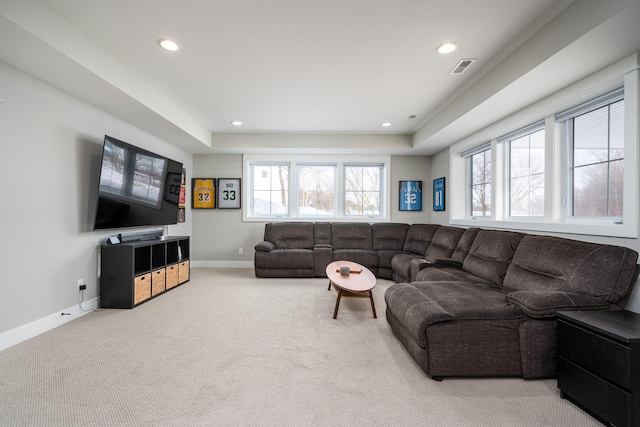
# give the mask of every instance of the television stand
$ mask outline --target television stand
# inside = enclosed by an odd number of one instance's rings
[[[100,308],[132,308],[175,287],[189,281],[190,275],[190,238],[177,236],[151,240],[139,240],[113,245],[105,244],[101,245],[100,272]]]

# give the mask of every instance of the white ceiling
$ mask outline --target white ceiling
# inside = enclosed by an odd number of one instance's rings
[[[296,148],[279,144],[279,140],[291,141],[291,134],[375,134],[381,151],[399,154],[431,154],[529,103],[640,49],[640,0],[382,0],[190,0],[174,1],[0,0],[0,59],[195,153],[251,152],[251,135],[263,135],[261,149]],[[462,76],[448,74],[462,58],[478,59]],[[449,56],[435,53],[436,46],[445,41],[456,41],[460,48]],[[160,38],[172,38],[182,49],[173,53],[162,50],[157,43]],[[359,142],[352,148],[367,151],[360,139],[345,138]],[[224,148],[210,142],[218,139],[230,141]],[[317,138],[316,149],[322,151],[324,138]],[[491,99],[498,108],[482,109]],[[230,125],[231,120],[242,120],[241,128]],[[381,122],[393,123],[384,129]]]

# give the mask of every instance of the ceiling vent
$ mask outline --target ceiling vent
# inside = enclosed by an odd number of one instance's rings
[[[466,71],[466,70],[470,65],[476,61],[476,59],[463,59],[458,62],[458,63],[450,73],[451,74],[455,75],[459,75]]]

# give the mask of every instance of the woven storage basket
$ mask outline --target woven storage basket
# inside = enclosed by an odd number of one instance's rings
[[[134,306],[150,298],[151,296],[151,272],[146,274],[135,277],[134,282]]]
[[[167,266],[166,269],[166,289],[170,289],[178,285],[179,281],[179,274],[178,276],[179,265],[177,264],[172,264],[174,265]]]
[[[151,295],[154,296],[165,291],[165,268],[161,268],[163,269],[156,270],[152,272],[152,280]]]
[[[179,264],[179,283],[183,283],[189,280],[189,261],[184,261]]]

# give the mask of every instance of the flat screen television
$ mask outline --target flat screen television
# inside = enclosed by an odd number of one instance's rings
[[[144,226],[158,226],[178,223],[178,209],[182,171],[182,163],[173,160],[105,135],[100,172],[97,202],[95,213],[94,230]]]

